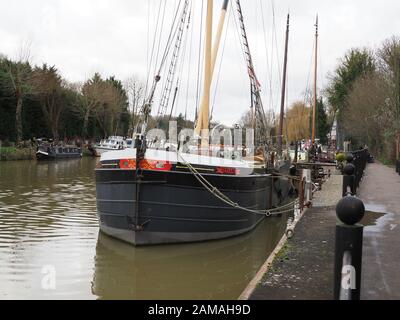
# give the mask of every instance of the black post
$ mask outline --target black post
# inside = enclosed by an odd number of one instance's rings
[[[356,192],[356,185],[355,181],[356,179],[355,174],[354,176],[356,170],[355,166],[351,163],[348,163],[343,169],[343,188],[342,195],[343,197],[347,196],[349,191],[348,189],[350,189],[350,194],[355,196]]]
[[[400,160],[397,160],[396,163],[396,172],[398,172],[400,176]]]
[[[360,300],[361,284],[362,258],[363,234],[363,226],[358,224],[362,219],[365,213],[365,208],[363,202],[358,198],[351,196],[346,196],[338,204],[336,208],[337,216],[341,222],[337,224],[336,229],[334,277],[334,300]]]
[[[353,152],[352,154],[348,154],[347,159],[347,163],[351,163],[355,166],[355,170],[354,174],[355,178],[354,185],[355,183],[355,191],[358,188],[363,178],[364,172],[366,168],[368,160],[368,156],[369,154],[368,149],[364,149],[362,150]]]

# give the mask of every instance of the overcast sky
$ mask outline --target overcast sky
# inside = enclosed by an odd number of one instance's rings
[[[67,80],[75,82],[85,80],[95,72],[99,72],[105,77],[113,75],[122,80],[133,75],[145,80],[147,75],[148,51],[148,37],[152,42],[159,1],[167,1],[164,35],[168,35],[168,29],[177,0],[0,0],[0,53],[15,59],[22,44],[30,43],[32,62],[38,64],[44,62],[56,66]],[[279,103],[280,78],[283,56],[284,35],[286,26],[286,15],[289,9],[291,16],[291,26],[289,56],[288,95],[289,103],[304,99],[303,95],[311,70],[315,17],[318,12],[320,28],[318,85],[321,90],[327,82],[327,74],[333,71],[343,53],[353,47],[367,47],[376,48],[385,39],[400,32],[400,1],[396,0],[323,0],[243,0],[242,4],[257,73],[262,86],[265,107],[277,110]],[[234,123],[249,106],[248,80],[233,16],[228,16],[223,57],[221,48],[216,74],[222,64],[217,90],[214,78],[213,101],[215,95],[215,109],[214,118],[229,124]],[[182,71],[182,76],[177,112],[184,112],[188,107],[188,115],[193,116],[196,100],[196,70],[199,30],[198,26],[201,14],[201,0],[193,0],[193,36],[188,36],[192,54],[187,48]],[[215,0],[215,21],[217,21],[222,0]]]

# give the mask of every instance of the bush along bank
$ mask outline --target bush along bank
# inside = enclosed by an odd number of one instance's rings
[[[35,159],[35,155],[36,151],[35,149],[31,147],[27,148],[5,147],[0,147],[0,160],[3,161],[24,160],[31,160]]]
[[[34,160],[36,159],[36,155],[37,147],[29,147],[17,148],[19,147],[9,146],[5,147],[0,146],[0,161],[6,161],[29,160]],[[86,148],[88,147],[84,147],[83,150],[83,157],[93,157],[93,154]]]

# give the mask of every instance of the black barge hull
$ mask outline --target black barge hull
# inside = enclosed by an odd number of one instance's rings
[[[107,169],[96,169],[97,205],[101,230],[106,234],[137,246],[148,245],[205,241],[226,238],[249,232],[257,226],[265,216],[235,208],[218,199],[203,187],[191,173],[177,172],[141,171],[141,176],[138,182],[135,170]],[[292,185],[288,179],[280,177],[273,177],[269,175],[257,175],[242,177],[221,175],[205,174],[204,177],[230,199],[241,206],[249,209],[262,210],[269,209],[280,205],[287,201]]]
[[[36,154],[36,159],[39,161],[50,161],[68,159],[77,159],[82,158],[82,152],[80,148],[79,150],[75,151],[53,152],[43,151],[39,150]]]

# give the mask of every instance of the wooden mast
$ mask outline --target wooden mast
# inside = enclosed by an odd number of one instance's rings
[[[220,17],[217,32],[215,41],[213,47],[212,55],[211,74],[213,77],[217,57],[218,55],[222,33],[224,27],[227,8],[229,1],[230,0],[224,0]]]
[[[286,31],[285,50],[284,60],[283,73],[283,80],[282,85],[281,102],[280,121],[279,125],[278,142],[278,154],[282,156],[283,134],[284,119],[285,113],[285,104],[286,88],[287,66],[288,49],[289,37],[290,17],[289,13],[287,16],[287,26]]]
[[[318,51],[318,16],[317,14],[315,28],[316,26],[315,43],[315,55],[314,76],[314,93],[313,108],[312,129],[312,144],[316,143],[315,142],[316,134],[316,122],[317,102],[317,81]]]
[[[204,76],[204,90],[202,99],[198,118],[198,122],[195,130],[198,135],[201,136],[201,148],[208,148],[209,142],[209,112],[211,85],[212,78],[211,71],[212,49],[212,35],[213,13],[213,0],[207,0],[207,11],[206,24],[205,47],[205,53]]]
[[[215,40],[213,46],[211,46],[212,40],[212,24],[213,0],[208,0],[207,5],[206,42],[205,54],[204,87],[204,92],[201,100],[197,123],[195,130],[196,134],[201,137],[202,144],[202,148],[208,147],[209,139],[208,135],[209,131],[210,103],[210,97],[211,85],[221,40],[229,0],[224,0]]]

